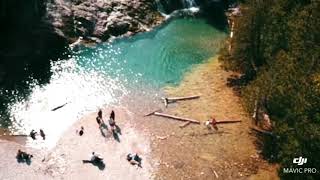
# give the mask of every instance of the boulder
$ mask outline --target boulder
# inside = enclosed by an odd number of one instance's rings
[[[111,23],[107,26],[108,30],[109,33],[114,36],[118,36],[124,34],[128,31],[130,27],[130,23],[126,21],[118,20],[120,21],[116,21]]]

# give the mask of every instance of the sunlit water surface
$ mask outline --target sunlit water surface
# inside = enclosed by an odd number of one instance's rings
[[[151,102],[160,96],[161,92],[161,88],[169,84],[174,85],[178,84],[183,77],[184,73],[188,71],[194,65],[202,63],[210,57],[215,55],[225,34],[209,25],[203,20],[199,19],[180,19],[174,20],[163,26],[150,32],[139,34],[130,38],[117,40],[111,43],[101,44],[91,48],[83,47],[73,53],[69,59],[51,63],[51,70],[53,74],[49,83],[44,85],[38,85],[35,81],[30,83],[32,91],[28,98],[8,105],[11,117],[11,124],[8,128],[13,132],[17,134],[29,134],[32,128],[38,131],[41,128],[45,131],[48,137],[46,141],[37,141],[27,144],[37,147],[53,147],[63,132],[73,123],[87,113],[95,111],[99,108],[109,105],[117,105],[126,106],[123,104],[119,104],[123,98],[147,97],[145,99]],[[62,105],[65,104],[62,108],[52,111],[50,111],[54,108]],[[19,99],[13,95],[13,98]]]

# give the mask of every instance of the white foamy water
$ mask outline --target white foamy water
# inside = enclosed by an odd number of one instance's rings
[[[86,71],[78,66],[75,59],[68,59],[70,60],[57,62],[53,63],[51,69],[53,74],[49,83],[43,86],[35,85],[28,99],[12,104],[10,107],[11,116],[14,120],[10,129],[17,134],[28,134],[33,129],[37,131],[41,128],[46,133],[47,137],[46,141],[34,141],[30,140],[27,144],[36,147],[53,147],[59,138],[60,135],[72,124],[86,113],[96,111],[103,106],[114,103],[127,93],[124,87],[118,82],[106,76],[94,71]],[[51,110],[60,106],[62,107],[54,111]],[[41,139],[40,135],[38,138]]]

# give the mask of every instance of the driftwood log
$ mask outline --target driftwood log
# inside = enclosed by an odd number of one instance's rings
[[[18,137],[26,137],[29,135],[21,134],[3,134],[5,135],[0,135],[1,138],[1,136],[5,136]]]
[[[160,98],[164,101],[165,107],[167,107],[169,103],[177,101],[189,100],[194,99],[200,98],[200,96],[198,95],[194,95],[194,96],[178,97],[164,97]]]
[[[51,111],[55,111],[63,107],[68,104],[68,102],[64,104],[56,107],[51,110]]]
[[[197,124],[200,124],[200,121],[188,118],[180,117],[172,115],[162,113],[158,112],[154,112],[153,115],[157,116],[164,117],[172,119],[179,121],[183,121]]]
[[[225,120],[221,121],[216,121],[216,124],[222,124],[233,123],[237,123],[242,121],[240,120]]]
[[[149,113],[144,115],[144,116],[148,116],[152,115],[156,112],[161,112],[161,109],[156,109],[158,110],[155,110]]]
[[[179,126],[181,128],[183,128],[189,125],[191,122],[190,123],[189,121]]]

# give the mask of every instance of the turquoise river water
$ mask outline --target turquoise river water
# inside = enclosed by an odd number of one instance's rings
[[[44,129],[46,133],[52,137],[52,145],[58,140],[60,135],[73,123],[87,113],[95,111],[101,107],[109,105],[119,105],[121,98],[133,98],[136,96],[142,96],[155,98],[159,98],[162,88],[168,85],[177,85],[182,79],[185,73],[198,64],[203,63],[209,58],[215,55],[227,33],[220,31],[211,26],[201,19],[176,19],[152,31],[136,35],[130,38],[118,39],[111,43],[106,43],[91,47],[82,47],[70,55],[69,59],[52,62],[51,66],[52,76],[49,83],[44,85],[39,85],[35,82],[30,82],[32,91],[28,98],[8,105],[11,115],[11,124],[8,128],[13,132],[19,134],[26,134],[32,129]],[[55,111],[50,110],[58,106],[68,103],[60,109]]]

